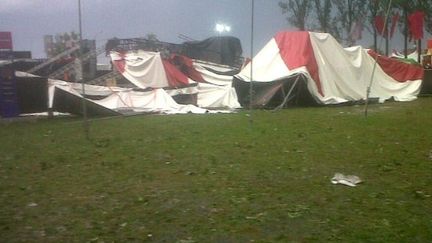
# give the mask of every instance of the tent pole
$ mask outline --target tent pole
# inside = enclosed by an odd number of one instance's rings
[[[250,66],[250,75],[249,94],[249,122],[251,126],[253,122],[252,112],[253,106],[253,53],[254,45],[253,47],[254,41],[254,15],[255,1],[253,0],[251,0],[251,27],[250,46],[251,57]]]
[[[371,90],[371,87],[373,83],[373,80],[377,64],[378,59],[380,55],[378,52],[375,58],[374,63],[374,64],[370,80],[366,92],[365,109],[364,114],[367,119],[368,114],[369,98]],[[385,19],[384,24],[383,32],[384,35],[388,35],[388,33],[386,33],[388,18],[391,8],[393,0],[390,0],[389,3],[387,10]],[[383,38],[381,38],[380,41],[378,50],[380,50],[382,46]]]
[[[304,86],[300,85],[297,90],[296,99],[295,103],[297,106],[299,102],[299,98],[301,94],[303,87]],[[304,82],[304,79],[303,80]]]
[[[273,110],[274,111],[280,110],[281,109],[285,106],[288,101],[291,94],[298,82],[300,77],[300,75],[298,75],[295,80],[293,84],[285,97],[282,103]],[[283,89],[283,86],[282,87]]]

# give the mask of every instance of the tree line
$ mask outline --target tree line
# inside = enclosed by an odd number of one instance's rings
[[[392,35],[387,31],[398,28],[405,37],[405,51],[407,47],[410,37],[408,19],[411,14],[417,11],[422,11],[424,14],[424,25],[427,32],[432,34],[432,1],[428,0],[280,0],[279,5],[283,14],[287,15],[287,21],[292,25],[300,30],[309,30],[330,33],[339,41],[349,46],[354,45],[359,38],[363,29],[364,29],[374,36],[373,49],[377,50],[377,35],[383,35],[386,41],[386,54],[388,54],[388,40]],[[386,16],[387,11],[389,14],[389,18],[382,18],[388,21],[383,25],[388,27],[386,33],[377,31],[377,17],[382,16]]]

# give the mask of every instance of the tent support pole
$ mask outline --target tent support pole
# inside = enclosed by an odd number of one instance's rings
[[[286,95],[285,89],[284,88],[282,84],[282,88],[281,91],[284,98]]]
[[[378,59],[380,55],[378,52],[375,58],[374,63],[374,64],[370,80],[366,92],[365,109],[364,114],[367,119],[368,113],[369,100],[371,89],[371,87],[373,83],[373,80],[376,69]],[[381,34],[386,35],[388,35],[387,31],[386,33],[387,28],[387,24],[389,15],[391,9],[392,3],[393,0],[390,0],[389,3],[386,14],[385,18],[383,32],[385,32]],[[382,46],[383,38],[381,38],[378,50],[380,50]]]
[[[289,91],[285,97],[282,103],[273,110],[274,111],[276,111],[282,109],[290,99],[290,96],[291,94],[298,82],[300,77],[300,75],[298,75],[295,80],[295,81],[291,87]],[[282,87],[283,89],[283,86]]]
[[[300,85],[297,90],[296,97],[296,99],[295,104],[298,105],[300,96],[303,89],[303,85]]]

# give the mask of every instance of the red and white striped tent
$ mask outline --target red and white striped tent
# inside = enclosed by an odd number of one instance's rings
[[[271,82],[289,79],[301,73],[306,78],[307,88],[317,102],[321,104],[334,104],[365,99],[368,86],[372,83],[370,97],[375,97],[382,101],[392,98],[398,101],[409,101],[415,99],[420,90],[423,74],[422,67],[404,63],[380,55],[374,72],[376,53],[358,46],[347,48],[343,48],[330,34],[309,32],[280,32],[266,44],[264,48],[253,58],[252,68],[253,70],[251,78],[251,67],[250,63],[235,77],[241,81],[250,82]],[[371,81],[372,73],[374,73],[372,82]]]

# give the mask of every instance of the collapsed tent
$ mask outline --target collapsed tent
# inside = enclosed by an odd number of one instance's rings
[[[329,34],[308,32],[280,32],[271,40],[267,44],[239,74],[235,76],[236,87],[242,106],[248,102],[247,92],[244,91],[246,84],[253,81],[252,87],[261,87],[253,90],[257,99],[253,99],[253,106],[263,106],[270,102],[273,96],[282,90],[283,97],[287,98],[286,92],[291,93],[295,83],[303,83],[314,100],[319,104],[337,104],[352,101],[364,100],[366,96],[366,91],[370,83],[372,84],[370,96],[382,101],[393,98],[397,101],[409,101],[415,99],[420,90],[424,70],[421,67],[400,62],[396,60],[380,56],[370,50],[364,49],[359,46],[344,48]],[[378,61],[375,68],[375,57]],[[374,75],[371,83],[372,72]],[[305,82],[297,82],[301,79]]]
[[[104,83],[105,86],[67,82],[62,80],[50,79],[24,72],[11,70],[20,79],[32,79],[24,86],[32,89],[24,89],[19,98],[27,98],[23,101],[32,101],[26,103],[20,102],[22,111],[27,112],[26,106],[38,106],[37,112],[50,111],[82,115],[83,109],[83,104],[87,104],[87,116],[107,116],[143,113],[181,114],[188,113],[227,113],[241,107],[237,100],[236,90],[232,87],[233,72],[239,73],[235,68],[210,63],[202,62],[178,55],[162,58],[159,52],[133,51],[124,53],[112,53],[114,67],[120,72],[114,71],[89,82],[94,83]],[[122,76],[131,83],[126,88],[115,86],[118,76]],[[35,82],[40,79],[45,82]],[[37,90],[34,89],[38,83]]]
[[[196,101],[195,105],[206,108],[226,108],[233,109],[241,107],[237,100],[237,96],[235,90],[232,86],[232,82],[233,76],[226,74],[232,72],[231,68],[208,63],[201,63],[180,55],[173,55],[168,58],[162,58],[161,53],[157,52],[135,51],[124,52],[126,53],[111,52],[111,57],[114,65],[119,72],[128,80],[139,88],[144,89],[150,88],[154,89],[161,88],[166,88],[168,93],[174,96],[179,94],[196,95]]]
[[[229,67],[195,61],[184,56],[174,55],[169,58],[162,58],[159,52],[133,51],[124,53],[111,53],[113,65],[134,87],[126,88],[111,86],[104,86],[85,84],[83,89],[82,83],[72,83],[60,80],[48,79],[48,108],[53,111],[64,112],[81,115],[83,102],[87,105],[88,116],[108,116],[141,113],[152,113],[175,114],[193,113],[198,114],[228,112],[240,107],[235,90],[231,85],[233,76],[229,75],[233,70]],[[178,102],[178,96],[189,97],[188,102]],[[20,71],[20,75],[29,75]]]
[[[296,95],[296,100],[306,100],[321,104],[337,104],[352,101],[365,100],[367,87],[372,84],[370,97],[376,98],[382,101],[392,98],[398,101],[407,101],[415,99],[420,89],[423,71],[421,67],[404,63],[393,59],[380,56],[373,52],[360,47],[342,48],[330,34],[304,32],[280,32],[253,58],[253,62],[249,64],[238,74],[238,69],[223,65],[195,60],[182,55],[143,51],[111,52],[110,56],[115,69],[113,73],[126,79],[134,87],[126,88],[107,86],[85,85],[85,96],[81,83],[71,83],[50,79],[48,83],[49,89],[49,103],[48,107],[56,111],[78,114],[82,112],[83,100],[92,114],[101,116],[128,114],[136,112],[179,113],[204,113],[213,112],[207,108],[231,110],[247,105],[250,99],[249,87],[253,88],[253,107],[284,105]],[[371,83],[372,72],[375,74]]]

